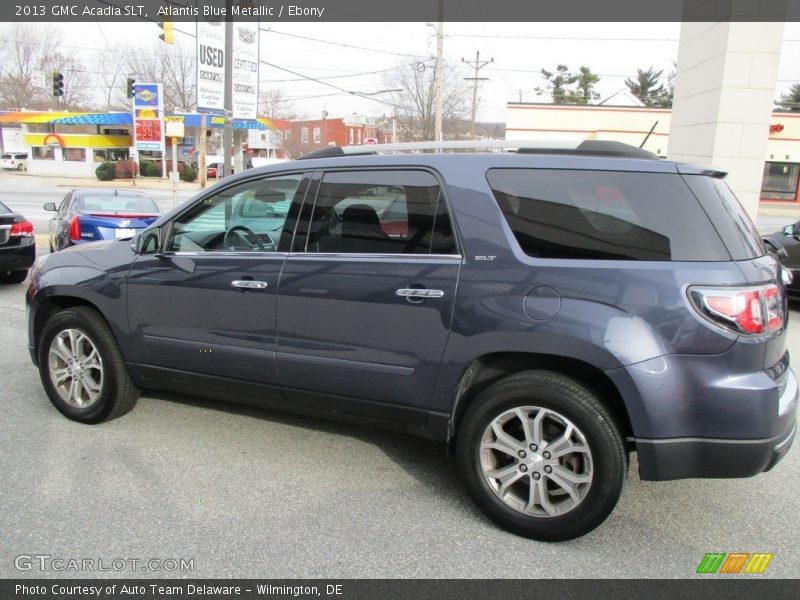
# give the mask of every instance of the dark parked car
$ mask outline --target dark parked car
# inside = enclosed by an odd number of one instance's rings
[[[147,193],[125,190],[91,188],[93,189],[74,189],[67,194],[58,207],[52,202],[44,204],[44,209],[58,213],[49,222],[49,240],[51,252],[75,245],[109,239],[129,239],[155,221],[163,213]]]
[[[781,230],[764,237],[764,241],[768,250],[778,253],[783,264],[786,269],[791,272],[792,276],[787,286],[787,291],[791,299],[800,299],[800,221],[793,224],[787,225]]]
[[[140,389],[165,389],[392,428],[443,442],[454,452],[465,488],[485,514],[509,531],[541,540],[565,540],[584,534],[602,523],[618,502],[631,450],[638,453],[639,476],[649,481],[696,477],[747,477],[769,470],[785,455],[795,436],[798,388],[786,348],[787,308],[779,261],[767,253],[750,220],[726,185],[723,172],[667,161],[628,145],[589,141],[572,148],[516,143],[517,153],[377,153],[398,147],[330,148],[295,162],[249,170],[232,177],[165,215],[131,242],[110,241],[49,255],[33,271],[28,293],[30,353],[50,400],[67,418],[94,424],[123,415],[134,406]],[[394,224],[388,234],[380,215]]]
[[[30,268],[35,260],[35,242],[32,223],[20,214],[12,211],[0,201],[0,283],[20,283],[24,281]]]

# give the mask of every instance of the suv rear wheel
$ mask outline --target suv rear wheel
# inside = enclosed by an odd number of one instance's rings
[[[49,398],[56,408],[68,418],[85,423],[97,423],[118,417],[130,411],[136,403],[139,392],[131,380],[113,335],[103,318],[93,309],[86,307],[74,307],[56,313],[44,326],[39,345],[39,367],[41,379]]]
[[[525,371],[505,378],[488,387],[473,401],[458,432],[457,458],[460,474],[471,497],[489,518],[513,533],[542,541],[561,541],[581,536],[599,526],[611,512],[619,499],[627,466],[627,456],[621,435],[611,416],[595,395],[576,381],[560,374],[546,371]]]

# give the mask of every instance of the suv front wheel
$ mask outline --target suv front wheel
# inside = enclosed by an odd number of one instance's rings
[[[69,308],[56,313],[45,325],[39,342],[39,367],[41,379],[50,401],[65,416],[76,421],[92,424],[116,418],[130,411],[136,403],[139,391],[132,382],[114,337],[104,319],[93,309],[81,306]]]
[[[460,474],[471,497],[488,517],[504,528],[519,535],[543,541],[561,541],[579,537],[599,526],[611,512],[619,499],[627,466],[627,456],[622,438],[612,417],[595,395],[579,383],[561,374],[545,371],[525,371],[504,378],[481,392],[471,404],[458,431],[457,458]]]

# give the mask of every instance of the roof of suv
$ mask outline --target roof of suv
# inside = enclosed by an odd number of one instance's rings
[[[403,144],[331,147],[312,152],[295,161],[260,167],[235,175],[236,180],[258,173],[284,172],[288,169],[306,170],[361,167],[412,167],[427,166],[445,171],[470,165],[469,169],[512,168],[527,168],[581,170],[629,171],[660,173],[675,173],[724,177],[727,173],[712,168],[660,159],[654,154],[624,143],[590,140],[579,143],[562,141],[548,142],[537,141],[533,142],[497,140],[488,141],[428,142]],[[469,149],[473,152],[422,152],[435,148],[450,150]],[[516,152],[499,152],[499,148],[515,148]]]

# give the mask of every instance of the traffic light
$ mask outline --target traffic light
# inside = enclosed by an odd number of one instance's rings
[[[52,78],[52,92],[54,97],[60,97],[64,95],[64,76],[60,72],[54,71]]]
[[[127,78],[127,89],[126,93],[128,98],[133,98],[135,95],[134,84],[135,86],[135,80],[131,78]]]
[[[161,15],[161,22],[157,25],[164,31],[158,36],[161,40],[168,44],[173,44],[174,42],[173,22],[166,17],[167,16]]]

